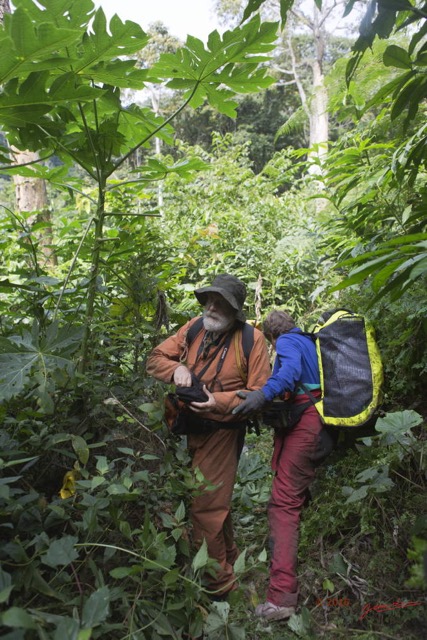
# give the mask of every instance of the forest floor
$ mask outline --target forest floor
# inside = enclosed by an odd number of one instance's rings
[[[374,466],[373,452],[366,453],[358,447],[343,447],[337,449],[319,469],[311,489],[312,499],[302,513],[298,572],[300,584],[300,597],[296,615],[288,621],[265,624],[257,620],[253,614],[256,603],[264,601],[268,578],[267,562],[253,567],[241,578],[242,589],[231,604],[230,620],[244,627],[246,640],[281,640],[323,638],[334,640],[353,638],[360,640],[427,640],[427,592],[420,573],[420,555],[414,552],[414,542],[421,533],[424,544],[427,531],[426,475],[414,467],[414,460],[401,460],[400,467],[394,466],[393,480],[384,491],[368,491],[362,499],[349,502],[342,491],[343,487],[354,484],[354,478],[362,472],[368,477]],[[268,527],[266,511],[271,476],[263,475],[271,450],[271,440],[268,436],[249,436],[249,448],[241,462],[234,507],[238,544],[256,557],[268,545]],[[382,452],[381,460],[376,453],[375,464],[389,460],[390,452]]]

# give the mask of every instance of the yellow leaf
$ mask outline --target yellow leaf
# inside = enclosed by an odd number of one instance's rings
[[[62,488],[60,490],[59,495],[61,499],[65,499],[72,496],[76,493],[76,489],[75,482],[80,478],[80,474],[78,470],[74,469],[75,470],[67,471],[64,476]]]

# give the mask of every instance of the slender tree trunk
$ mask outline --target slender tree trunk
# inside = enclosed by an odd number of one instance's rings
[[[151,102],[155,115],[159,115],[160,111],[160,102],[158,93],[154,89],[153,87],[150,87]],[[158,207],[160,212],[162,213],[163,205],[164,201],[163,194],[163,185],[162,181],[159,181],[158,186]],[[156,155],[160,156],[161,152],[161,140],[159,137],[155,137],[155,145]]]
[[[16,207],[19,212],[35,212],[34,217],[30,217],[29,221],[30,227],[36,222],[46,222],[47,224],[40,233],[38,238],[43,256],[43,261],[53,266],[57,263],[56,258],[52,250],[53,243],[51,219],[48,203],[46,184],[44,180],[14,175]],[[12,147],[13,159],[13,164],[19,165],[38,161],[38,154],[30,151],[22,151]],[[4,15],[11,12],[9,0],[0,0],[0,23],[2,24],[4,20]]]
[[[9,0],[0,0],[0,23],[3,23],[5,13],[10,13],[10,7]]]
[[[311,155],[317,156],[319,163],[313,165],[313,173],[320,173],[323,160],[327,153],[328,148],[329,130],[328,103],[328,96],[323,71],[323,63],[325,52],[325,34],[324,29],[320,21],[320,14],[318,9],[314,6],[313,17],[313,34],[315,50],[315,56],[312,63],[313,89],[310,105],[310,147],[314,148]]]

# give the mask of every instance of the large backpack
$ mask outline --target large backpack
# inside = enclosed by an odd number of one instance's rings
[[[375,340],[373,327],[364,316],[345,309],[336,309],[323,314],[310,335],[315,341],[320,371],[321,399],[316,401],[316,407],[324,424],[337,427],[359,427],[369,422],[379,407],[382,397],[383,370],[379,349]]]

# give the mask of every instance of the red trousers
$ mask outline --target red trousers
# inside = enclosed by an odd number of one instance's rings
[[[234,541],[231,513],[231,503],[238,463],[244,440],[244,431],[237,429],[222,429],[207,435],[188,435],[188,447],[192,456],[192,467],[200,469],[206,479],[218,486],[213,490],[207,490],[193,499],[191,510],[191,517],[193,529],[193,541],[196,547],[200,546],[205,538],[207,544],[209,556],[217,561],[219,566],[215,578],[208,576],[209,588],[220,593],[225,593],[234,587],[235,580],[233,565],[238,555],[238,551]]]
[[[315,475],[316,459],[322,426],[318,413],[314,406],[309,406],[304,412],[300,420],[293,429],[277,431],[275,436],[272,466],[275,475],[273,481],[271,498],[268,507],[268,514],[270,534],[270,552],[271,556],[269,588],[267,594],[267,600],[278,606],[296,606],[298,596],[297,561],[300,514],[307,496],[307,490]],[[308,401],[307,396],[301,395],[295,400],[298,404]]]

